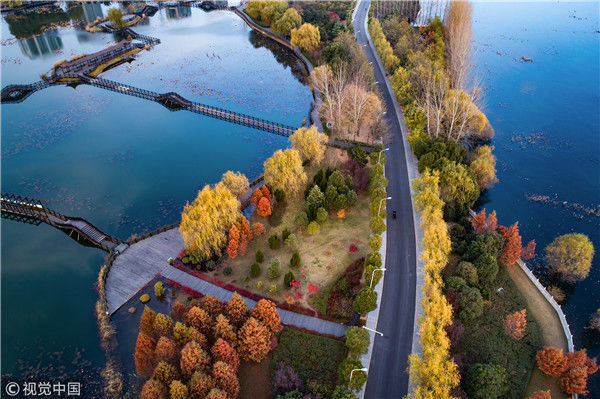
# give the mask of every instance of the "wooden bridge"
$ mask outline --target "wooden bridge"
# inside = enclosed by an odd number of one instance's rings
[[[108,235],[83,218],[66,216],[52,210],[39,200],[31,198],[8,193],[2,193],[0,199],[0,205],[2,216],[11,216],[44,222],[63,231],[73,238],[80,240],[86,241],[99,248],[109,252],[116,249],[123,249],[127,246],[119,240]]]
[[[200,114],[254,128],[287,137],[294,133],[297,128],[294,127],[248,115],[188,100],[174,92],[162,93],[158,93],[102,78],[96,78],[81,74],[79,76],[82,82],[116,92],[133,96],[157,102],[174,111],[183,109]]]

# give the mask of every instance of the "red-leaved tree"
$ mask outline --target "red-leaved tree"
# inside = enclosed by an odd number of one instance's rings
[[[239,365],[239,357],[236,350],[226,341],[220,338],[219,338],[212,347],[211,352],[214,361],[222,361],[228,364],[233,368],[234,372],[237,372]]]
[[[234,370],[230,365],[222,361],[216,361],[213,366],[213,376],[215,380],[217,386],[218,386],[227,393],[228,396],[232,398],[237,398],[240,389],[238,380]]]
[[[174,341],[169,338],[165,336],[159,338],[154,351],[154,356],[157,362],[158,361],[173,362],[176,358],[178,350],[177,346]]]
[[[567,367],[567,360],[563,353],[562,349],[551,347],[545,347],[541,350],[537,352],[536,358],[539,369],[544,373],[551,376],[556,377],[560,377]]]
[[[262,299],[257,302],[255,306],[251,312],[251,316],[258,320],[263,325],[273,334],[279,333],[282,329],[281,321],[280,316],[274,303],[271,301],[264,299]]]
[[[535,241],[530,241],[526,247],[522,247],[522,241],[518,227],[518,222],[516,222],[508,228],[499,224],[496,229],[504,238],[505,242],[503,250],[501,254],[501,261],[507,265],[513,265],[518,259],[526,260],[531,258],[534,256],[535,246]]]
[[[494,211],[488,215],[486,215],[486,210],[484,209],[478,213],[473,216],[472,221],[472,225],[474,230],[477,234],[481,234],[495,230],[497,226],[497,221],[496,212]]]
[[[254,318],[250,317],[243,325],[238,333],[238,352],[241,358],[248,361],[261,362],[269,352],[271,344],[271,334],[268,329]]]
[[[261,216],[265,217],[271,215],[271,208],[269,199],[266,198],[266,197],[262,197],[264,198],[261,198],[258,204],[257,211],[257,213]]]

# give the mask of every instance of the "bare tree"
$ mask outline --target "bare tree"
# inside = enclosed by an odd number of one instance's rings
[[[468,1],[452,1],[446,11],[445,20],[446,27],[444,36],[446,44],[446,48],[448,63],[448,71],[452,80],[452,87],[461,90],[466,90],[469,85],[473,66],[472,59],[473,49],[472,45],[473,41],[472,36],[471,22],[472,6]]]

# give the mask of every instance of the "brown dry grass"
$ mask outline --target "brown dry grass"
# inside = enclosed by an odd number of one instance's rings
[[[563,349],[565,353],[568,351],[567,342],[558,316],[553,308],[517,264],[506,268],[506,269],[514,282],[527,301],[529,309],[541,328],[543,342],[544,346],[551,346]],[[536,391],[550,389],[552,398],[569,398],[570,396],[563,393],[557,379],[547,376],[540,371],[536,364],[529,381],[526,391],[527,397]]]

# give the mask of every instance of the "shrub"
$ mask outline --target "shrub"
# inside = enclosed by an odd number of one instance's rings
[[[297,249],[298,245],[298,240],[296,235],[292,233],[292,234],[288,235],[290,236],[285,240],[285,244],[289,246],[292,249]]]
[[[367,353],[368,347],[370,343],[370,336],[367,330],[363,328],[359,327],[351,327],[347,329],[345,334],[346,338],[346,345],[351,353],[355,355],[359,355]]]
[[[232,268],[228,266],[223,269],[223,275],[228,276],[230,276],[232,273]]]
[[[359,359],[351,358],[347,358],[342,361],[339,369],[339,373],[338,384],[343,385],[349,386],[352,390],[357,391],[364,385],[367,380],[367,373],[363,371],[356,371],[352,372],[352,370],[364,368],[361,362]]]
[[[150,301],[150,296],[148,294],[144,294],[140,296],[140,301],[144,304]]]
[[[341,209],[346,209],[348,206],[348,200],[346,195],[344,194],[338,194],[334,201],[333,205],[336,211],[343,210]]]
[[[295,280],[295,277],[292,271],[290,269],[284,276],[284,286],[287,290],[290,286],[291,281]]]
[[[270,236],[268,240],[269,244],[269,248],[275,250],[281,247],[281,242],[279,238],[276,234],[274,234]]]
[[[471,322],[480,317],[483,312],[483,299],[479,290],[476,288],[466,286],[460,291],[459,300],[461,310],[460,310],[459,314],[460,318],[463,323],[467,323]]]
[[[467,284],[473,286],[477,286],[478,280],[477,270],[473,264],[465,261],[461,261],[458,265],[456,271],[457,274],[464,279]]]
[[[320,207],[319,209],[318,207],[316,219],[318,223],[322,225],[323,224],[327,221],[328,215],[327,211],[322,207]]]
[[[380,252],[371,252],[366,255],[365,260],[365,264],[372,265],[376,267],[376,268],[380,268],[382,265],[382,261]]]
[[[308,229],[307,230],[310,235],[313,235],[318,232],[319,228],[319,224],[317,222],[313,221],[308,225]]]
[[[250,277],[255,278],[259,276],[261,271],[260,265],[256,262],[255,262],[251,265],[250,270]]]
[[[257,263],[262,263],[264,260],[264,254],[261,249],[257,250],[255,255],[255,259]]]
[[[212,260],[207,261],[206,264],[206,269],[209,271],[213,271],[215,269],[216,265],[215,261],[211,259]]]
[[[154,284],[154,288],[155,296],[158,298],[162,298],[164,294],[164,286],[162,282],[160,281],[159,281]]]
[[[478,399],[493,399],[501,397],[507,390],[506,372],[504,368],[498,365],[492,364],[484,364],[478,363],[470,367],[466,375],[465,383],[467,393],[469,394],[469,398]]]
[[[265,228],[263,224],[259,222],[256,222],[252,224],[252,233],[256,236],[262,235],[265,231]]]
[[[554,300],[559,304],[565,301],[566,297],[565,293],[564,292],[560,287],[553,285],[552,285],[547,288],[548,293],[554,298]]]
[[[356,397],[352,392],[348,390],[347,385],[337,385],[335,389],[332,394],[331,399],[356,399]]]
[[[383,233],[386,229],[385,223],[382,217],[375,216],[370,219],[369,226],[372,232],[375,234],[379,235]]]
[[[382,237],[379,235],[372,235],[369,240],[369,245],[372,251],[375,252],[379,251],[381,247],[382,243]]]
[[[358,313],[365,314],[377,308],[377,293],[369,288],[364,288],[359,292],[354,301],[352,305],[353,309]]]
[[[347,150],[348,155],[350,158],[355,160],[361,166],[365,166],[367,162],[367,154],[365,150],[360,146],[359,145],[355,145],[353,146]]]
[[[463,289],[463,288],[468,287],[465,281],[462,277],[454,276],[450,276],[446,281],[446,285],[447,289],[451,289],[458,293],[459,292]]]
[[[270,265],[268,269],[268,278],[272,280],[276,279],[281,275],[280,266],[280,262],[278,258],[273,258]]]
[[[346,195],[347,201],[347,205],[351,207],[355,205],[358,201],[358,197],[357,193],[353,190],[350,190]]]
[[[306,212],[303,211],[298,213],[294,220],[294,225],[299,228],[302,229],[306,228],[309,222],[308,217]]]
[[[285,242],[290,235],[291,233],[289,229],[287,228],[286,228],[282,231],[281,240],[283,242]]]
[[[279,363],[279,368],[273,373],[272,384],[273,393],[277,395],[282,395],[288,392],[296,390],[304,390],[304,385],[298,374],[294,371],[292,367],[286,365],[282,362]]]
[[[300,255],[298,251],[297,251],[295,252],[294,252],[290,260],[290,265],[295,268],[299,266],[301,261]]]

